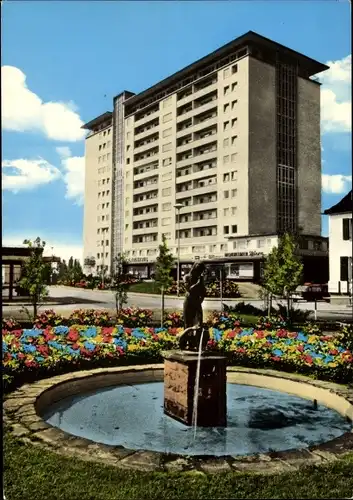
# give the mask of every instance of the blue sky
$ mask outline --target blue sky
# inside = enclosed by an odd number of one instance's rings
[[[2,171],[3,175],[3,243],[12,244],[21,243],[24,238],[41,236],[56,253],[64,258],[71,254],[81,258],[83,216],[84,138],[79,125],[112,108],[112,98],[122,90],[139,92],[249,30],[256,32],[329,65],[331,69],[322,79],[323,210],[337,202],[351,187],[351,43],[349,2],[313,1],[183,2],[106,2],[102,1],[22,2],[4,0],[3,5],[2,67],[3,131]],[[323,217],[323,234],[327,234],[327,221]]]

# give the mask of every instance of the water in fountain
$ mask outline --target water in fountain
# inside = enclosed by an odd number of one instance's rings
[[[195,385],[194,389],[193,410],[192,422],[194,439],[195,441],[197,429],[197,422],[198,400],[199,391],[200,373],[201,361],[202,349],[202,345],[204,330],[202,329],[199,346],[198,354],[198,358],[196,372]]]

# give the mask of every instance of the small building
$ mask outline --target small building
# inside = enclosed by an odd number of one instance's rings
[[[21,278],[22,267],[25,259],[30,257],[31,249],[27,247],[2,247],[1,263],[2,267],[2,300],[13,300],[15,295],[14,291],[17,281]],[[43,257],[43,261],[48,263],[55,262],[60,262],[60,257],[50,256],[48,257]]]
[[[352,212],[353,208],[352,189],[340,202],[323,212],[329,216],[329,292],[331,296],[331,301],[336,302],[344,302],[348,301],[348,296],[352,294]]]

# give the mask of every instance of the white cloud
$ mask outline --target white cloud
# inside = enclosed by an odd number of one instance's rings
[[[18,131],[20,132],[33,131],[42,132],[48,139],[72,142],[82,140],[85,136],[85,131],[81,129],[83,122],[80,117],[75,106],[72,102],[67,103],[61,102],[43,102],[41,98],[28,88],[26,84],[26,75],[18,68],[11,66],[2,66],[1,70],[2,84],[2,127],[6,130]]]
[[[56,147],[56,151],[60,157],[69,157],[71,156],[71,152],[70,148],[66,146],[61,146],[63,147]]]
[[[26,159],[4,160],[2,163],[2,185],[3,189],[12,191],[14,193],[18,193],[19,191],[30,190],[36,187],[50,183],[61,177],[61,173],[59,169],[52,165],[44,159],[39,158],[30,160]]]
[[[333,61],[328,61],[329,70],[325,71],[318,76],[322,84],[321,91],[321,119],[323,132],[351,132],[351,54],[339,60]]]
[[[330,175],[328,174],[322,174],[322,189],[325,193],[332,194],[344,194],[350,190],[352,182],[352,176],[347,176],[339,174]]]
[[[78,205],[82,205],[84,198],[85,170],[85,162],[84,157],[75,156],[71,156],[70,148],[65,147],[56,149],[61,158],[61,162],[63,173],[63,179],[66,185],[66,198],[75,200]]]
[[[54,256],[59,257],[67,262],[71,256],[75,259],[78,259],[82,266],[83,262],[83,246],[78,244],[74,245],[70,244],[71,243],[66,244],[61,241],[59,242],[52,238],[47,239],[45,237],[41,238],[47,243],[44,250],[44,256],[50,256],[54,254]],[[2,246],[17,246],[21,247],[27,245],[23,245],[23,241],[26,239],[31,239],[32,241],[39,235],[32,235],[32,237],[27,234],[22,236],[14,236],[4,237],[2,241]]]

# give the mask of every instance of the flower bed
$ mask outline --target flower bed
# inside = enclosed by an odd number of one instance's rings
[[[240,297],[240,294],[238,285],[236,282],[229,280],[224,280],[222,287],[222,294],[223,298],[235,298]],[[206,284],[206,297],[220,298],[220,282],[216,280]],[[167,289],[166,293],[169,295],[176,295],[178,287],[177,282],[173,282],[171,286]],[[186,292],[185,283],[181,280],[179,290],[181,295],[185,295]]]
[[[161,362],[160,351],[176,347],[176,336],[181,328],[159,328],[139,327],[129,328],[121,325],[107,326],[75,325],[61,325],[42,328],[8,330],[3,328],[3,346],[2,355],[5,384],[15,385],[44,376],[50,376],[57,373],[90,367],[115,365],[125,363]],[[272,330],[246,329],[239,327],[237,320],[230,329],[230,321],[227,317],[218,327],[209,327],[210,339],[207,348],[225,354],[230,364],[257,367],[271,367],[286,371],[310,374],[315,377],[343,383],[353,381],[353,356],[346,343],[345,330],[339,338],[318,333],[295,332],[284,329]]]

